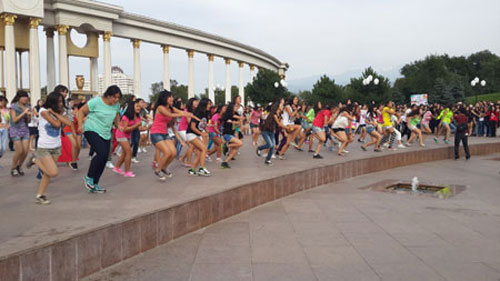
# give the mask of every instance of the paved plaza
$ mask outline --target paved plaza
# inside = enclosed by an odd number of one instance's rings
[[[460,246],[473,248],[474,244],[480,244],[471,260],[463,256],[464,271],[494,273],[500,266],[488,258],[496,258],[500,234],[500,213],[497,208],[500,189],[496,190],[500,178],[498,161],[486,160],[500,156],[496,154],[466,160],[434,162],[372,174],[305,192],[261,207],[180,239],[132,260],[138,267],[130,267],[128,260],[90,280],[190,280],[199,280],[197,276],[207,277],[211,273],[219,273],[231,280],[241,272],[243,278],[286,280],[286,273],[298,280],[307,280],[307,276],[321,279],[337,271],[348,280],[364,280],[360,277],[379,279],[385,273],[398,275],[399,270],[406,271],[410,263],[404,262],[405,266],[378,268],[374,264],[388,264],[411,261],[413,270],[426,276],[445,277],[429,260],[447,260],[448,249],[454,259],[469,253],[467,248],[454,248]],[[140,154],[141,164],[132,166],[138,177],[133,179],[126,179],[107,170],[101,183],[109,189],[107,194],[88,194],[82,186],[81,179],[88,165],[86,150],[82,151],[81,170],[76,172],[61,166],[60,176],[50,185],[47,193],[53,204],[43,207],[33,203],[38,184],[34,178],[37,169],[27,171],[24,177],[14,178],[9,175],[9,153],[0,162],[1,191],[0,208],[2,214],[0,236],[0,257],[21,251],[59,241],[90,230],[114,224],[148,213],[215,194],[238,186],[304,170],[362,158],[421,150],[416,146],[400,151],[377,153],[360,151],[358,142],[352,145],[348,156],[338,157],[335,152],[324,151],[325,160],[313,160],[310,153],[291,150],[287,153],[288,160],[275,160],[272,168],[264,166],[263,159],[256,157],[250,144],[246,143],[231,170],[220,170],[214,162],[207,165],[214,175],[210,178],[188,176],[185,169],[175,163],[172,168],[175,176],[164,183],[158,182],[152,175],[150,164],[152,153]],[[416,174],[422,181],[443,180],[442,184],[460,184],[468,186],[467,190],[456,197],[445,201],[434,199],[418,199],[366,191],[357,188],[382,179],[410,180]],[[362,263],[341,267],[343,258],[336,257],[336,247],[361,257]],[[433,245],[444,241],[447,248],[434,253]],[[474,138],[471,143],[491,143],[499,140]],[[426,149],[445,147],[429,141]],[[457,266],[453,259],[442,267]],[[314,261],[307,255],[319,250]],[[366,249],[357,248],[358,244],[366,244]],[[204,280],[218,280],[215,276]],[[153,258],[154,262],[141,261]],[[432,255],[424,258],[418,254]],[[420,273],[419,267],[427,269]],[[277,273],[282,279],[274,278]]]
[[[105,280],[121,281],[130,280],[255,280],[295,280],[300,281],[321,280],[487,280],[498,281],[500,277],[500,162],[489,159],[499,158],[498,154],[471,159],[469,162],[448,160],[421,164],[370,174],[309,190],[266,204],[210,226],[110,268],[84,280],[90,281]],[[408,179],[417,175],[421,181],[443,184],[460,184],[468,186],[465,191],[450,199],[441,199],[363,190],[359,188],[385,179]]]

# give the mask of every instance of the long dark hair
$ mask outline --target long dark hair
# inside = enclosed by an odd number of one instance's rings
[[[135,111],[135,105],[137,102],[137,100],[135,101],[132,100],[128,103],[126,111],[124,112],[123,116],[126,116],[129,120],[133,120],[138,117],[139,117],[139,113],[138,115]]]
[[[108,97],[114,96],[115,94],[119,94],[121,98],[122,97],[122,93],[120,88],[116,85],[113,85],[109,86],[103,95],[103,96],[107,98]]]
[[[222,118],[222,120],[226,121],[227,120],[231,119],[234,115],[234,112],[235,104],[236,103],[232,102],[228,104],[225,112]]]
[[[63,109],[61,107],[60,109],[59,103],[62,98],[64,104],[64,99],[63,95],[59,92],[53,91],[55,92],[52,92],[48,95],[44,104],[43,103],[43,108],[48,109],[52,109],[54,112],[61,113]]]
[[[12,101],[12,103],[15,103],[19,101],[22,97],[26,97],[29,98],[29,97],[28,93],[22,90],[19,90],[16,94],[16,95]]]
[[[194,101],[196,101],[199,99],[194,97],[192,98],[190,98],[186,107],[188,112],[194,113],[193,112],[193,105]]]
[[[171,106],[168,105],[168,98],[173,96],[173,95],[170,91],[164,90],[160,92],[156,101],[155,108],[154,106],[154,111],[153,116],[156,112],[156,109],[160,106],[164,106],[170,109],[172,109]]]
[[[195,115],[199,117],[200,118],[204,118],[202,117],[208,118],[207,105],[210,103],[210,99],[206,98],[202,98],[199,103],[198,106],[195,111]]]

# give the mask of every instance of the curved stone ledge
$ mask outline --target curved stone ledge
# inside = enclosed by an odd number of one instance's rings
[[[168,242],[181,236],[262,204],[278,199],[303,190],[361,175],[424,162],[443,160],[453,158],[453,147],[439,148],[405,152],[343,162],[321,167],[317,167],[257,182],[241,185],[223,192],[181,204],[167,209],[163,209],[141,215],[122,222],[110,224],[60,241],[22,251],[8,256],[0,257],[0,280],[18,281],[36,280],[77,280],[124,260]],[[470,144],[471,155],[486,155],[500,152],[500,143]]]

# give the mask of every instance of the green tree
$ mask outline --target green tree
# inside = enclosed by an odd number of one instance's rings
[[[187,102],[188,98],[188,86],[186,85],[180,84],[175,80],[170,80],[171,88],[171,92],[177,97],[181,97],[184,102]],[[161,82],[156,82],[152,84],[151,84],[150,88],[151,92],[150,97],[149,95],[150,102],[155,102],[158,97],[158,94],[164,89],[162,80]]]
[[[279,84],[280,79],[281,80],[277,72],[270,70],[265,69],[261,69],[257,74],[255,79],[245,87],[246,99],[247,101],[251,101],[255,104],[259,103],[262,104],[266,104],[270,102],[274,102],[282,98],[286,98],[290,96],[290,94],[286,88]],[[276,89],[275,84],[278,81],[278,86]]]
[[[305,101],[309,104],[315,105],[319,100],[323,104],[333,104],[337,103],[342,100],[343,100],[344,96],[344,90],[342,86],[336,84],[334,80],[325,75],[323,75],[313,86],[311,94],[310,101]]]
[[[360,77],[351,79],[350,84],[347,85],[346,90],[347,97],[354,101],[364,104],[368,104],[373,101],[379,104],[387,102],[391,97],[391,87],[389,79],[377,73],[370,67],[366,68]],[[363,85],[363,81],[371,75],[374,79],[367,85]],[[378,81],[378,86],[373,82],[377,79]]]

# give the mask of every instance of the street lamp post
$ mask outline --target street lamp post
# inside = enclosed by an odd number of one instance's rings
[[[279,88],[280,85],[285,88],[288,86],[287,82],[283,79],[281,79],[278,83],[278,81],[274,83],[274,87],[277,88]]]
[[[365,86],[369,86],[372,82],[374,85],[378,85],[380,81],[379,80],[378,78],[375,78],[371,75],[370,74],[367,78],[363,79],[362,84]],[[368,95],[369,93],[369,87],[368,89]]]
[[[477,86],[475,85],[481,85],[481,87],[482,87],[486,86],[486,82],[485,80],[481,80],[481,82],[479,77],[475,77],[475,79],[470,82],[470,83],[473,88]],[[475,103],[477,103],[477,90],[474,91],[475,95]]]

